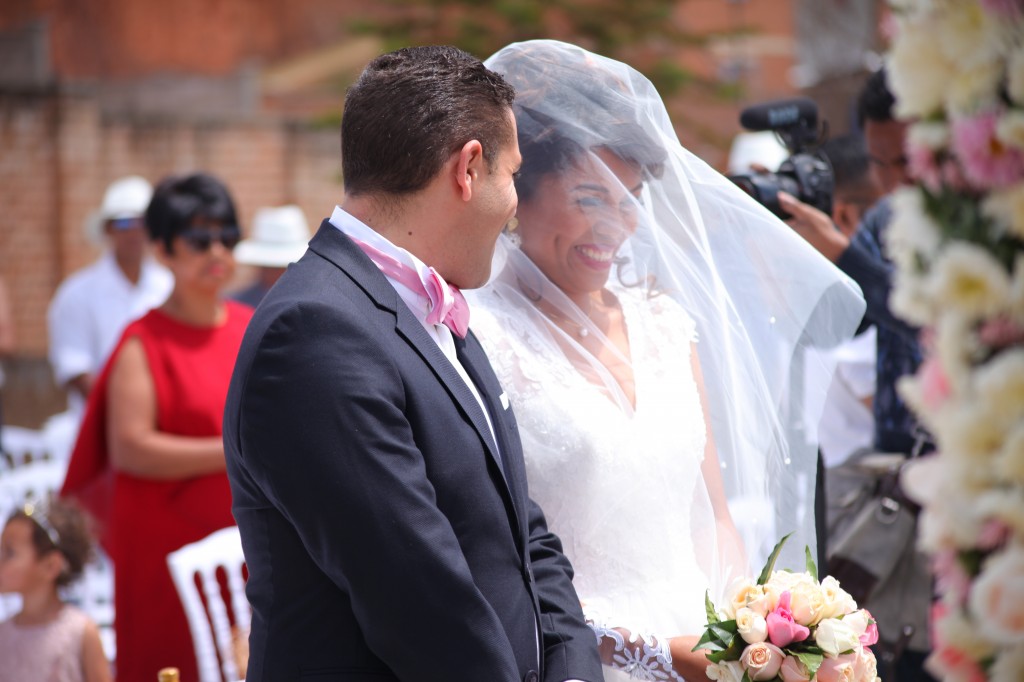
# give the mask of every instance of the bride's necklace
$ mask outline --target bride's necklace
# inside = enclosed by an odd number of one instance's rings
[[[586,323],[580,323],[570,318],[559,311],[555,310],[545,310],[545,315],[557,325],[564,328],[567,327],[577,336],[582,339],[590,336],[590,330]]]

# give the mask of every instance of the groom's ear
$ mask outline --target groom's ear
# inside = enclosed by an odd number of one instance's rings
[[[481,143],[476,139],[467,141],[457,153],[454,173],[456,184],[463,201],[469,201],[472,197],[475,184],[484,171],[485,160]]]

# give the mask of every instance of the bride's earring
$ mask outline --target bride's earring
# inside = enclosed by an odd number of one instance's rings
[[[510,242],[513,247],[518,249],[521,245],[521,235],[517,233],[517,231],[519,224],[519,220],[517,217],[513,216],[506,225],[504,231],[506,237]]]

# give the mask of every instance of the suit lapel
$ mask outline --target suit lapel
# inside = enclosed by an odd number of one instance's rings
[[[460,375],[413,314],[399,297],[393,286],[368,257],[345,235],[326,219],[310,243],[310,249],[334,264],[348,275],[378,307],[392,312],[396,318],[396,332],[416,351],[445,387],[461,411],[477,432],[489,456],[505,480],[506,474],[501,462],[481,407]]]

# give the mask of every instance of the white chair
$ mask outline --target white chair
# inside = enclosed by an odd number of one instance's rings
[[[2,431],[3,457],[10,467],[17,468],[32,462],[40,461],[47,458],[47,448],[43,432],[13,425],[5,425]]]
[[[170,553],[167,559],[168,565],[188,619],[196,653],[200,682],[235,682],[240,676],[233,653],[232,622],[222,594],[221,582],[218,578],[218,569],[223,569],[227,582],[234,622],[240,629],[247,629],[251,621],[251,609],[244,593],[245,580],[243,575],[244,559],[238,528],[233,526],[215,532],[203,539]],[[202,594],[195,581],[198,574],[202,587]]]

